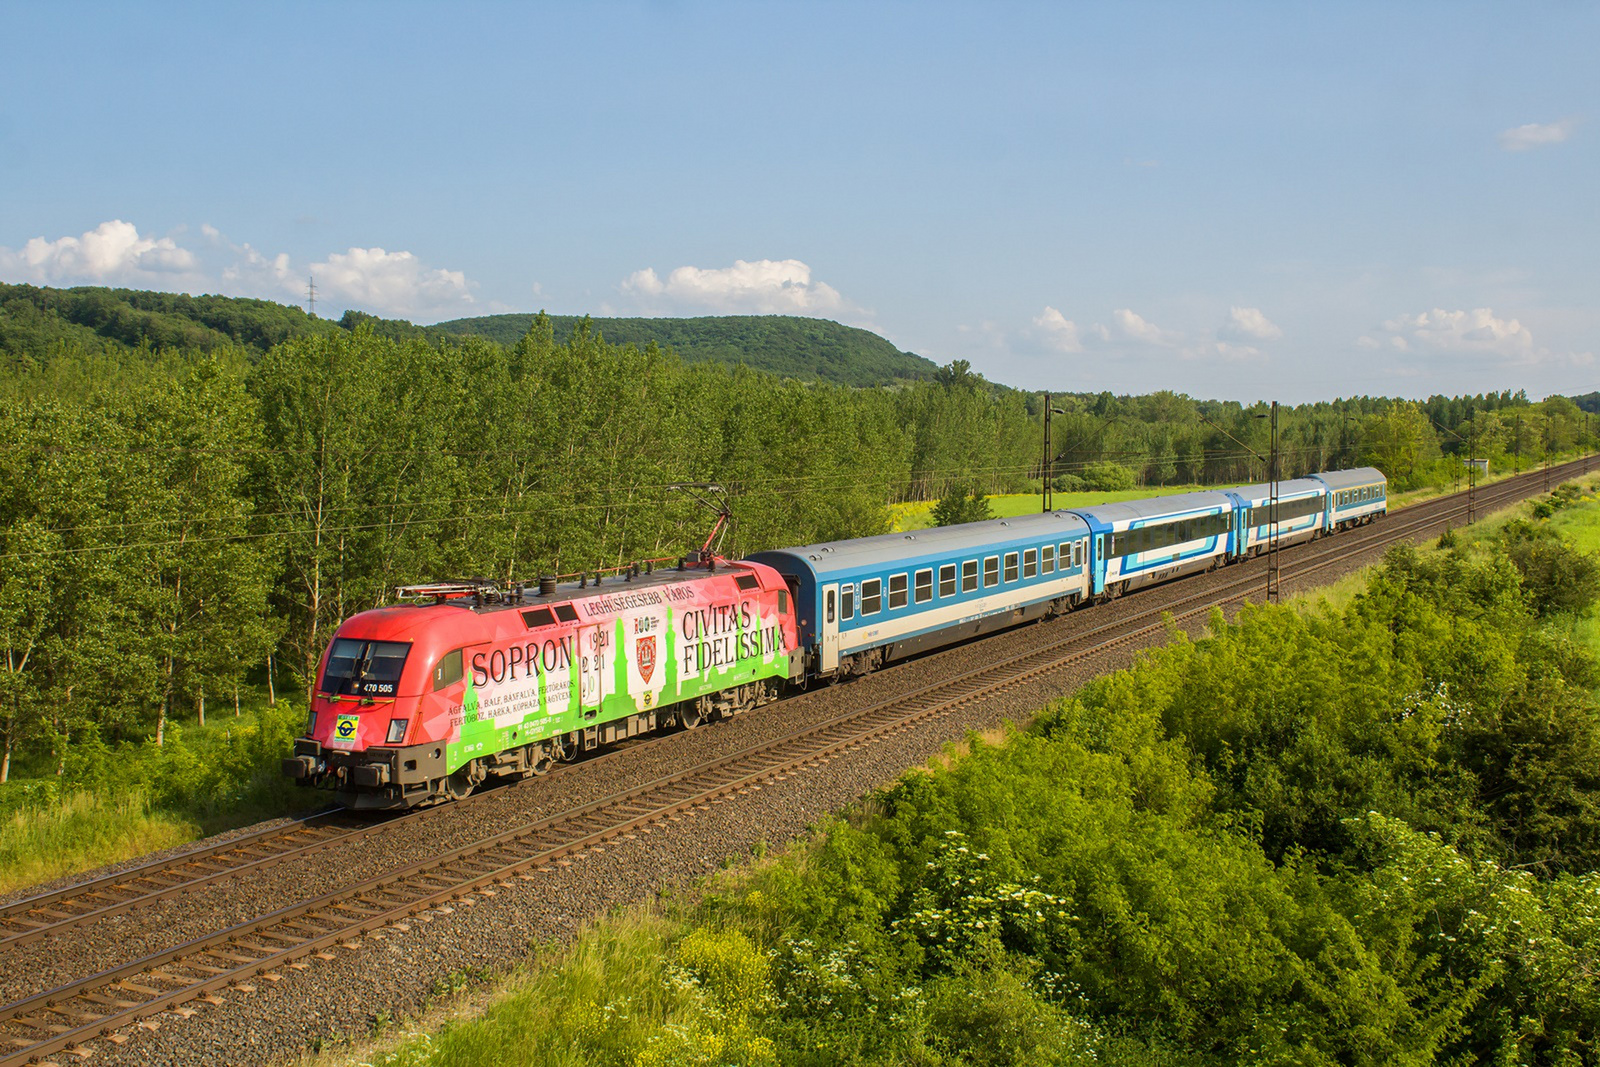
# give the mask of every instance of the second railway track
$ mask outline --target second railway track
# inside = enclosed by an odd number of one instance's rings
[[[272,980],[304,958],[473,893],[488,893],[513,879],[538,877],[535,871],[619,838],[651,833],[687,811],[774,783],[847,751],[1036,677],[1049,674],[1114,645],[1141,639],[1165,625],[1163,617],[1190,618],[1218,604],[1238,602],[1261,589],[1260,566],[1229,568],[1197,589],[1181,581],[1136,595],[1131,615],[1065,634],[1058,641],[916,689],[553,816],[533,820],[458,849],[392,870],[159,952],[0,1007],[0,1065],[28,1063],[262,974]],[[1430,535],[1466,515],[1466,499],[1460,494],[1398,511],[1384,522],[1285,552],[1284,579],[1293,580],[1374,551],[1393,540]],[[1481,489],[1475,506],[1486,511],[1536,491],[1544,474],[1537,472]],[[1550,472],[1559,476],[1578,472],[1581,461]],[[1004,634],[984,643],[1002,648]],[[284,854],[246,862],[276,861],[294,852]],[[203,881],[229,872],[200,874]]]

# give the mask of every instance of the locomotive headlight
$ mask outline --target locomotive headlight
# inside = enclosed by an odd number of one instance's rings
[[[386,740],[388,744],[399,744],[404,740],[409,720],[403,718],[391,719]]]
[[[314,736],[317,723],[317,713],[312,710],[309,714],[304,736],[310,737]]]

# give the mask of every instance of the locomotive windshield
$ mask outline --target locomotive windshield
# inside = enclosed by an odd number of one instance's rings
[[[323,676],[321,690],[326,693],[342,695],[392,697],[396,694],[401,673],[411,646],[408,642],[375,641],[334,639]]]

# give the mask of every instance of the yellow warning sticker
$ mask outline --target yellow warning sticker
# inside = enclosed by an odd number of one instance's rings
[[[336,747],[351,747],[356,743],[359,731],[359,717],[355,715],[340,714],[337,718],[329,744]]]

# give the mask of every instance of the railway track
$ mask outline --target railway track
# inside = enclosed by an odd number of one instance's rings
[[[557,815],[530,821],[455,850],[414,862],[119,966],[0,1007],[0,1067],[30,1063],[230,987],[248,990],[252,980],[277,981],[288,971],[382,927],[403,927],[415,917],[473,895],[490,896],[514,879],[529,879],[611,842],[651,834],[700,807],[764,788],[849,751],[1128,642],[1146,639],[1172,619],[1187,619],[1262,591],[1262,560],[1226,569],[1199,588],[1183,581],[1136,594],[1137,609],[1122,618],[1069,633],[1045,647],[1006,658],[638,786]],[[323,813],[283,832],[268,831],[177,858],[196,873],[159,889],[161,863],[86,883],[79,898],[68,889],[14,904],[33,908],[13,942],[72,925],[261,864],[280,862],[344,839]],[[1458,494],[1397,511],[1383,522],[1283,551],[1283,580],[1299,580],[1402,539],[1431,535],[1467,515],[1466,498]],[[1538,491],[1546,475],[1540,471],[1485,487],[1475,506],[1485,512]],[[125,895],[93,910],[44,921],[39,916],[114,890]],[[1582,472],[1581,460],[1549,472],[1552,480]],[[312,836],[287,848],[285,838],[302,833]],[[206,871],[213,862],[235,865]]]

